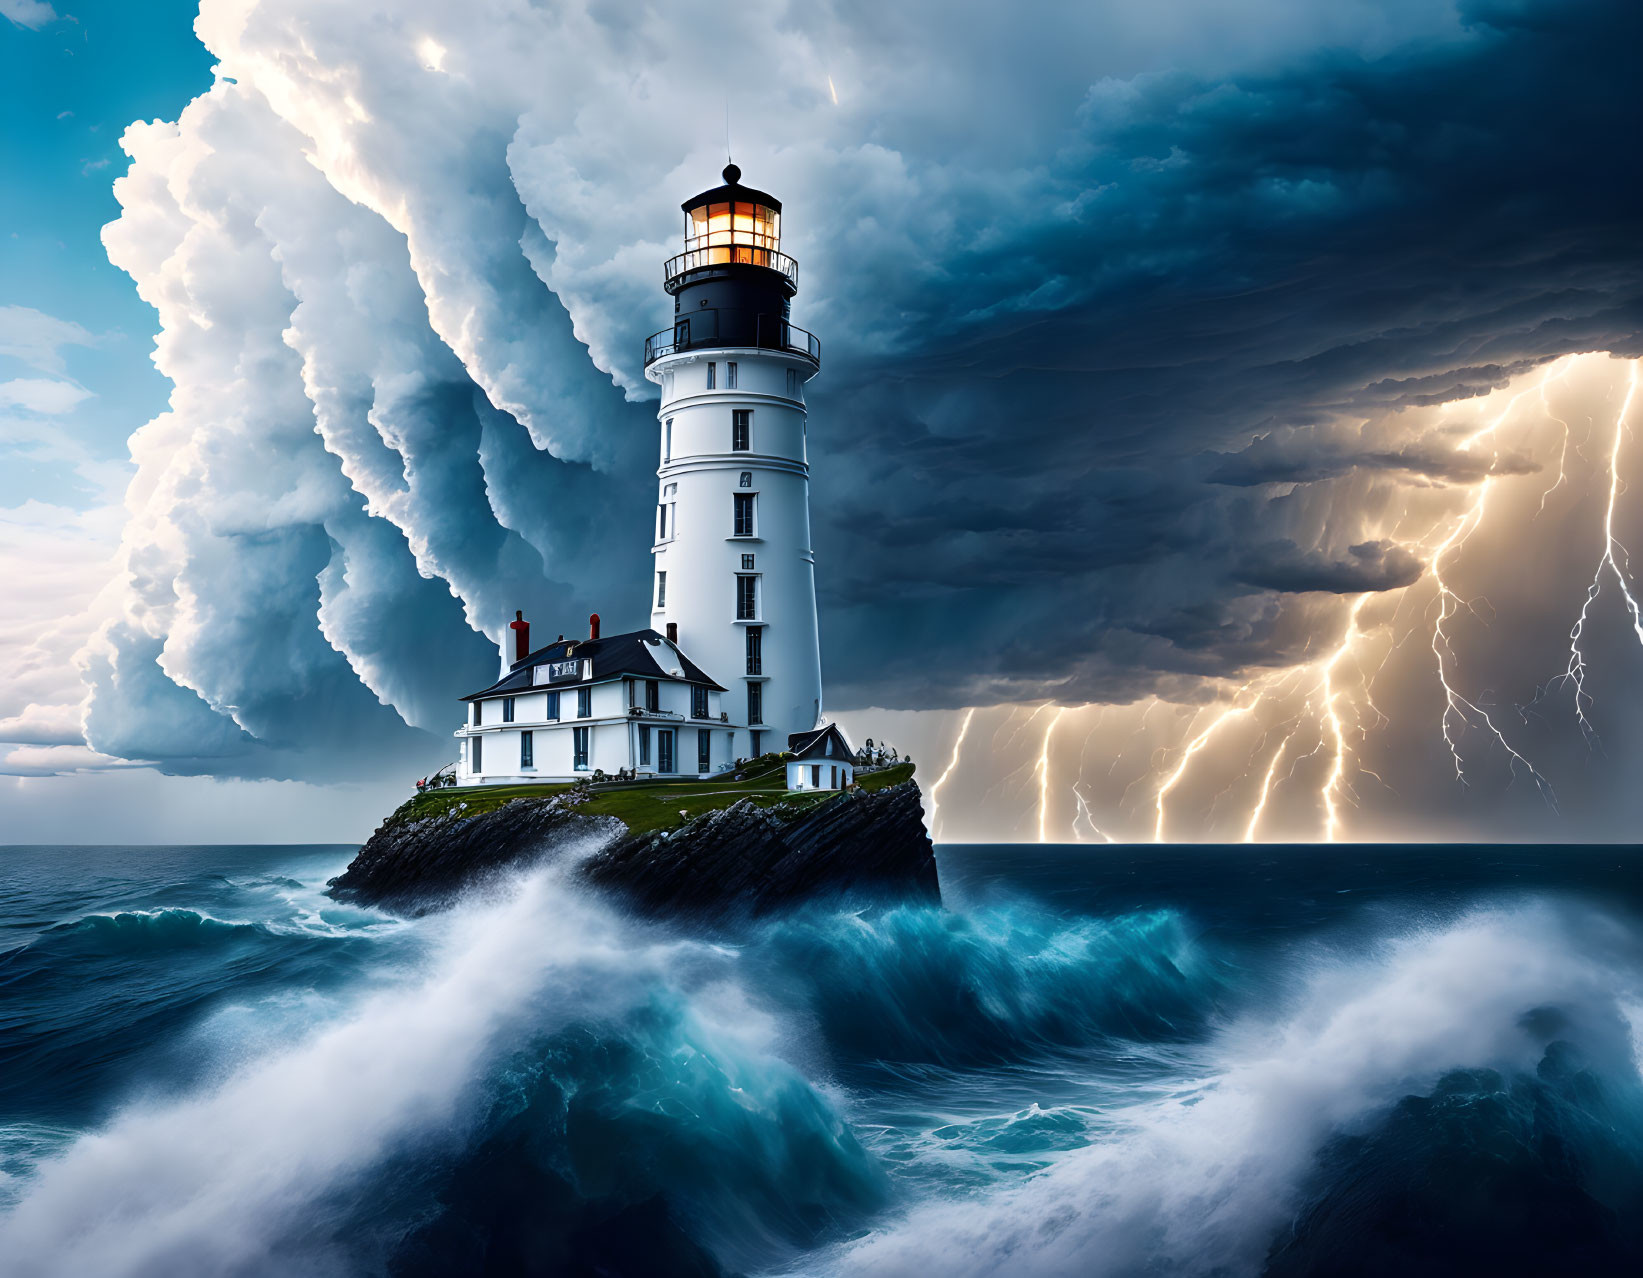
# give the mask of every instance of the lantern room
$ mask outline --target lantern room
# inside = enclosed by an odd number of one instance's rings
[[[668,260],[665,270],[666,288],[671,294],[684,284],[686,275],[709,268],[740,265],[761,267],[775,271],[787,281],[789,296],[797,285],[797,263],[780,250],[781,202],[771,195],[740,184],[741,170],[731,163],[723,170],[725,184],[701,193],[682,204],[685,217],[684,252]]]

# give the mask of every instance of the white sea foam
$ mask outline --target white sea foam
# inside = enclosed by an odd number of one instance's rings
[[[213,1088],[177,1101],[136,1104],[38,1169],[0,1226],[0,1255],[7,1278],[43,1275],[186,1276],[274,1271],[267,1253],[281,1239],[302,1235],[301,1218],[326,1193],[376,1162],[402,1142],[450,1123],[458,1113],[465,1089],[523,1009],[534,1029],[623,995],[643,972],[657,970],[667,957],[667,943],[639,939],[614,916],[563,887],[550,872],[517,879],[511,891],[426,922],[432,942],[425,971],[371,996],[303,1041],[249,1063]],[[309,1257],[304,1272],[323,1261]],[[551,984],[551,999],[536,997]]]
[[[1074,1275],[1254,1273],[1295,1202],[1298,1185],[1314,1154],[1329,1135],[1365,1121],[1402,1096],[1427,1089],[1444,1073],[1458,1067],[1532,1068],[1545,1048],[1545,1032],[1528,1013],[1551,1007],[1587,1026],[1581,1041],[1608,1045],[1619,1068],[1636,1068],[1621,1006],[1636,997],[1636,968],[1624,936],[1600,916],[1537,906],[1475,914],[1440,930],[1409,936],[1365,958],[1320,960],[1284,1015],[1248,1019],[1225,1031],[1213,1071],[1185,1094],[1137,1107],[1113,1138],[1068,1154],[1040,1175],[979,1200],[934,1202],[914,1209],[898,1222],[826,1258],[821,1271],[849,1275]]]

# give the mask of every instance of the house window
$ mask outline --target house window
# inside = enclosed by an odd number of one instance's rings
[[[483,738],[475,737],[470,740],[471,762],[471,773],[478,774],[483,771]]]
[[[716,384],[716,364],[713,362],[708,362],[706,366],[706,388],[710,390],[714,389]]]
[[[762,684],[758,682],[752,682],[747,685],[747,705],[748,723],[753,724],[762,723]]]
[[[821,770],[820,765],[812,765],[811,770],[811,782],[812,788],[820,788],[820,776]]]
[[[659,729],[657,733],[658,771],[662,773],[671,773],[675,772],[674,755],[674,729]]]
[[[650,763],[650,725],[638,725],[638,764],[647,767]]]
[[[752,554],[743,554],[741,557],[741,566],[744,571],[752,571],[755,566],[755,556]]]
[[[512,723],[515,719],[515,698],[511,697],[505,697],[502,701],[502,723]]]
[[[750,449],[750,428],[751,410],[739,409],[733,411],[732,448],[736,451],[746,451]]]
[[[556,692],[548,692],[546,696],[546,711],[545,718],[549,721],[557,721],[561,718],[560,703],[560,694]]]
[[[738,381],[738,366],[735,361],[727,362],[726,375],[726,389],[737,389]]]
[[[754,626],[747,629],[746,650],[747,665],[746,674],[750,676],[762,676],[762,626]]]
[[[573,768],[577,771],[585,771],[589,769],[590,744],[590,729],[586,727],[576,727],[572,729],[573,737]]]
[[[591,687],[584,687],[577,690],[577,718],[583,718],[591,717]]]
[[[522,769],[529,769],[534,768],[534,735],[532,731],[526,730],[520,733],[520,765]]]
[[[796,369],[790,368],[786,370],[786,392],[788,398],[795,400],[798,396],[798,374]]]
[[[733,498],[733,535],[737,537],[755,537],[755,510],[756,494],[734,493]]]
[[[659,542],[667,540],[667,508],[664,504],[659,503],[657,507],[657,525],[656,540]]]
[[[663,440],[663,459],[664,463],[671,460],[673,433],[673,419],[669,418],[665,420]]]
[[[666,579],[667,575],[665,571],[658,571],[656,575],[656,608],[661,609],[666,607]]]
[[[476,700],[473,704],[472,724],[479,727],[482,723],[482,702]]]
[[[645,707],[647,711],[656,712],[660,710],[659,680],[645,680]]]
[[[711,767],[711,729],[697,729],[697,771],[703,773],[710,771]]]
[[[755,758],[759,757],[762,753],[761,746],[763,734],[761,731],[755,730],[750,733],[751,741],[751,755]]]
[[[709,704],[708,689],[701,685],[692,685],[692,717],[698,719],[704,719],[709,717]]]
[[[757,608],[757,576],[749,575],[737,575],[737,603],[736,620],[756,620],[758,615]]]

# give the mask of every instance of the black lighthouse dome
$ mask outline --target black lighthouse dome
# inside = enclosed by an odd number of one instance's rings
[[[674,327],[671,333],[657,334],[646,342],[646,364],[672,351],[710,347],[754,347],[797,352],[819,364],[819,342],[790,323],[790,303],[797,290],[797,263],[780,249],[782,204],[775,196],[741,183],[742,171],[731,162],[723,170],[724,183],[684,200],[684,250],[664,263],[664,289],[674,297]]]

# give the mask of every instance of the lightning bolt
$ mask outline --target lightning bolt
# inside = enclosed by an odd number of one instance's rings
[[[1037,771],[1039,786],[1038,825],[1038,842],[1042,843],[1046,842],[1046,818],[1048,802],[1049,762],[1050,742],[1055,729],[1066,712],[1066,707],[1057,707],[1056,712],[1046,727],[1042,740]]]
[[[1445,703],[1439,720],[1442,738],[1451,756],[1457,781],[1463,786],[1469,785],[1453,722],[1458,720],[1462,730],[1474,721],[1482,724],[1507,753],[1514,778],[1522,766],[1534,780],[1541,794],[1556,809],[1555,793],[1540,772],[1510,743],[1487,712],[1459,692],[1451,680],[1449,668],[1456,658],[1446,625],[1460,610],[1476,611],[1450,588],[1443,576],[1445,559],[1463,547],[1482,522],[1494,476],[1488,473],[1479,485],[1474,501],[1456,522],[1433,553],[1428,565],[1438,591],[1438,611],[1430,642]],[[1528,390],[1513,394],[1499,414],[1460,444],[1457,451],[1466,452],[1482,440],[1495,434]],[[1534,390],[1551,376],[1549,369]]]
[[[959,762],[963,745],[976,710],[972,707],[966,710],[947,765],[943,772],[931,787],[930,794],[930,824],[932,843],[938,829],[938,817],[939,809],[938,794],[955,770]]]
[[[1608,491],[1603,524],[1604,547],[1594,571],[1578,616],[1570,632],[1570,656],[1561,680],[1573,686],[1576,717],[1588,745],[1596,745],[1598,738],[1586,709],[1595,703],[1585,689],[1587,665],[1582,645],[1591,608],[1601,593],[1606,572],[1612,572],[1630,616],[1632,627],[1639,641],[1643,644],[1643,622],[1640,618],[1638,602],[1628,586],[1629,554],[1616,538],[1614,531],[1615,511],[1620,493],[1619,462],[1625,427],[1638,386],[1638,361],[1631,361],[1627,389],[1616,420],[1608,461]]]
[[[1232,718],[1249,713],[1251,707],[1235,705],[1222,712],[1200,733],[1189,742],[1175,770],[1158,790],[1155,799],[1156,818],[1153,842],[1162,842],[1165,823],[1165,800],[1185,774],[1193,757],[1200,751],[1219,728]]]

